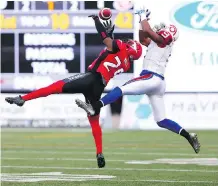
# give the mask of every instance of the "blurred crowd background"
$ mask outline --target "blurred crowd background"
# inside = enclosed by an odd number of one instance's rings
[[[1,18],[0,24],[1,32],[1,75],[0,82],[2,94],[0,100],[1,109],[0,122],[2,127],[73,127],[85,128],[89,127],[85,113],[74,104],[74,99],[82,95],[57,95],[30,102],[21,108],[4,103],[4,98],[10,94],[17,95],[45,86],[57,80],[79,73],[86,72],[87,67],[97,56],[104,47],[96,32],[93,21],[87,16],[91,14],[97,14],[99,10],[104,7],[111,8],[113,15],[112,19],[115,25],[115,38],[133,38],[137,40],[139,27],[138,18],[132,12],[142,3],[151,10],[151,26],[161,22],[176,24],[180,32],[180,36],[174,47],[166,72],[166,82],[167,86],[165,99],[167,115],[173,119],[178,120],[184,127],[192,129],[218,129],[218,38],[218,5],[217,1],[173,0],[157,0],[129,1],[124,0],[118,1],[75,1],[10,1],[0,0]],[[157,129],[156,125],[153,120],[152,112],[146,96],[126,96],[116,102],[109,107],[105,107],[102,111],[101,120],[102,126],[106,128],[133,129]],[[110,82],[105,91],[109,91],[114,87],[122,84],[140,73],[144,56],[147,52],[144,47],[144,53],[140,60],[134,62],[129,72],[118,76]]]

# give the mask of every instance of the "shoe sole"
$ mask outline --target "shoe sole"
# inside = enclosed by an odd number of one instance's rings
[[[23,103],[18,104],[14,102],[15,101],[9,98],[5,98],[5,101],[9,103],[10,104],[14,104],[20,107],[21,107],[25,104]]]
[[[13,104],[14,103],[13,100],[8,99],[10,98],[5,98],[5,101],[9,103],[9,104]]]
[[[195,134],[192,136],[192,140],[196,142],[198,144],[198,148],[193,147],[193,148],[195,152],[195,153],[199,153],[200,152],[200,148],[201,146],[199,142],[197,134]]]
[[[97,159],[99,169],[100,168],[106,167],[105,166],[105,160],[103,158],[98,158],[100,159]]]
[[[79,107],[85,110],[89,115],[93,115],[93,114],[89,112],[89,110],[85,107],[88,105],[84,105],[86,104],[81,101],[82,100],[76,99],[75,101],[78,106]]]

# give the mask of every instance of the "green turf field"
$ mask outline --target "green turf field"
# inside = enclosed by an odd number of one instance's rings
[[[218,131],[199,131],[198,134],[202,147],[200,154],[197,156],[187,142],[181,137],[175,134],[165,131],[156,132],[142,131],[104,132],[104,153],[106,160],[106,167],[102,169],[97,168],[95,156],[95,150],[92,137],[90,131],[86,131],[67,129],[46,129],[39,131],[39,129],[2,129],[1,140],[2,147],[1,166],[3,186],[34,186],[38,185],[47,186],[120,186],[180,186],[218,186]]]

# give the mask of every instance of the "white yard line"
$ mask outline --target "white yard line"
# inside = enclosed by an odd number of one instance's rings
[[[106,170],[106,171],[110,170],[117,171],[149,171],[166,172],[195,172],[212,173],[218,173],[218,170],[204,170],[180,169],[152,169],[134,168],[105,168],[101,169],[97,168],[73,167],[59,167],[41,166],[17,166],[9,165],[0,166],[3,168],[10,168],[27,169],[50,169],[73,170],[98,170],[102,171]]]
[[[154,152],[120,152],[108,152],[109,154],[118,155],[137,155],[154,155],[161,156],[159,155],[180,156],[209,156],[218,157],[218,155],[216,154],[195,154],[194,152],[189,154],[187,153],[172,153]],[[3,150],[1,151],[4,155],[4,153],[19,153],[36,154],[43,154],[41,153],[48,154],[81,154],[81,151],[59,151],[51,150],[53,151],[36,150],[16,150]],[[92,151],[83,151],[82,154],[91,154],[91,155],[95,154],[94,148]]]
[[[109,180],[105,180],[105,181],[118,182],[157,182],[172,183],[200,183],[198,184],[205,183],[218,184],[218,182],[208,181],[193,180],[189,181],[187,180],[188,181],[178,180],[118,180],[113,179]]]
[[[80,158],[11,158],[5,157],[7,158],[0,158],[0,159],[5,160],[28,160],[26,161],[31,160],[35,160],[50,161],[55,161],[53,160],[58,161],[94,161],[95,163],[96,159],[92,159]],[[108,159],[110,160],[107,159],[108,162],[119,162],[134,161],[132,160],[112,160]]]

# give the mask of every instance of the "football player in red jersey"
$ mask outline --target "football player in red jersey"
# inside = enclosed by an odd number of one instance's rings
[[[67,93],[82,93],[85,97],[87,103],[93,103],[99,100],[104,89],[111,78],[120,73],[125,72],[129,70],[132,60],[137,60],[141,56],[142,52],[142,47],[138,42],[128,39],[125,41],[117,40],[113,40],[111,36],[113,34],[107,32],[105,28],[100,21],[98,16],[94,15],[91,15],[95,23],[96,28],[103,42],[106,46],[106,49],[102,51],[98,57],[89,67],[87,73],[83,73],[75,75],[70,77],[56,82],[48,86],[34,91],[27,94],[23,96],[13,97],[8,97],[4,99],[11,104],[15,104],[19,106],[23,106],[25,102],[41,97],[45,97],[52,94]],[[96,146],[96,150],[98,167],[101,168],[105,166],[105,161],[104,157],[102,153],[102,133],[101,128],[99,124],[99,120],[100,108],[93,116],[88,116]]]

